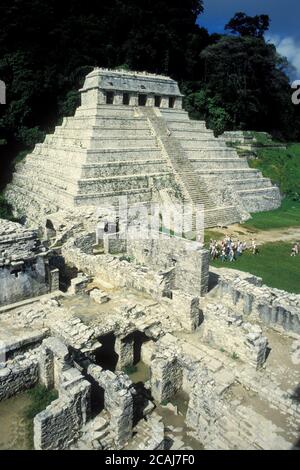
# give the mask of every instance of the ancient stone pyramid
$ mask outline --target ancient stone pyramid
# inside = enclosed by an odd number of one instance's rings
[[[165,191],[173,198],[196,204],[205,204],[205,226],[209,227],[237,222],[249,216],[249,212],[267,210],[280,206],[280,195],[278,189],[257,170],[250,169],[246,159],[239,157],[235,150],[228,147],[224,139],[214,137],[213,132],[207,129],[204,121],[192,121],[182,107],[182,97],[177,83],[168,77],[141,73],[96,69],[86,77],[81,93],[81,104],[73,117],[64,118],[62,125],[56,127],[54,133],[46,137],[44,143],[36,145],[34,151],[26,157],[25,161],[18,165],[11,184],[7,187],[6,196],[18,214],[27,216],[28,220],[35,221],[39,215],[70,208],[96,206],[108,203],[116,204],[120,196],[127,196],[129,204],[142,201],[149,202]]]

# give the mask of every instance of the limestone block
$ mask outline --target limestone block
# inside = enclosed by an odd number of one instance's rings
[[[172,302],[175,315],[182,324],[184,328],[188,331],[193,331],[199,326],[203,319],[203,315],[199,303],[199,298],[190,296],[179,291],[174,290],[172,293]]]
[[[71,285],[68,291],[69,294],[75,295],[81,293],[83,293],[86,289],[89,282],[89,278],[82,273],[80,273],[77,277],[71,280]]]
[[[50,292],[54,292],[59,290],[59,269],[53,269],[55,270],[51,270],[50,275]]]
[[[132,335],[127,335],[129,336],[118,336],[116,339],[115,346],[115,350],[119,357],[118,359],[117,368],[118,370],[122,370],[126,367],[131,366],[133,365],[134,355],[134,339]]]
[[[153,398],[159,403],[166,401],[170,399],[181,389],[183,377],[182,372],[182,368],[178,361],[176,357],[172,356],[168,357],[156,357],[152,360],[151,367],[151,390]]]
[[[124,253],[126,252],[127,242],[126,244],[126,239],[121,236],[117,233],[106,233],[105,232],[103,241],[104,245],[104,250],[106,254],[117,254]]]
[[[109,301],[109,297],[107,293],[104,292],[97,288],[96,288],[91,291],[90,292],[90,297],[97,303],[101,304],[106,303]]]

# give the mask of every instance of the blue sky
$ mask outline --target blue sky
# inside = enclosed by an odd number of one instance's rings
[[[276,0],[204,0],[204,6],[205,10],[204,14],[199,17],[198,23],[202,26],[206,27],[210,32],[224,32],[224,25],[233,17],[236,12],[241,11],[249,15],[264,14],[268,14],[271,19],[271,26],[268,34],[267,39],[274,43],[280,53],[286,56],[296,69],[299,80],[300,78],[300,0],[286,0],[282,1]]]

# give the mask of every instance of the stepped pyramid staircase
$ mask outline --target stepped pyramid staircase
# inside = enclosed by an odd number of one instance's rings
[[[204,205],[204,227],[212,227],[218,225],[220,222],[224,225],[240,221],[240,216],[237,209],[234,205],[223,207],[217,207],[210,194],[208,186],[203,178],[196,174],[193,166],[187,157],[178,139],[174,138],[168,129],[167,122],[162,116],[159,116],[155,108],[143,108],[141,112],[148,120],[149,124],[156,136],[160,141],[165,151],[169,158],[175,174],[179,178],[181,185],[184,189],[184,202],[190,202],[194,208],[200,205]],[[194,216],[193,228],[195,228],[196,221]]]
[[[233,148],[229,148],[226,144],[226,139],[221,137],[215,138],[212,131],[207,129],[204,121],[194,121],[189,119],[188,114],[183,110],[177,110],[161,109],[160,113],[165,119],[173,137],[180,143],[186,158],[190,161],[193,169],[200,178],[205,181],[212,193],[214,188],[226,186],[232,190],[237,197],[237,203],[243,206],[249,212],[255,212],[274,209],[280,206],[281,200],[279,191],[277,187],[272,185],[271,181],[267,178],[263,177],[260,171],[250,168],[246,158],[241,158]]]

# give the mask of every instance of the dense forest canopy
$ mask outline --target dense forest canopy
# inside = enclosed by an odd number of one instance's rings
[[[274,46],[266,43],[264,35],[270,25],[268,15],[249,16],[239,12],[227,25],[227,35],[210,34],[201,25],[201,15],[206,4],[201,0],[86,0],[2,0],[0,6],[0,77],[7,85],[7,105],[0,105],[0,185],[4,185],[9,177],[12,163],[18,157],[28,151],[51,130],[60,117],[73,113],[78,103],[77,89],[81,86],[84,77],[94,66],[111,67],[125,66],[134,70],[144,70],[169,75],[179,81],[182,90],[186,95],[185,106],[194,117],[207,120],[210,126],[219,134],[227,129],[248,129],[268,131],[284,139],[300,139],[299,107],[291,105],[291,91],[287,75],[288,63],[278,55]]]

